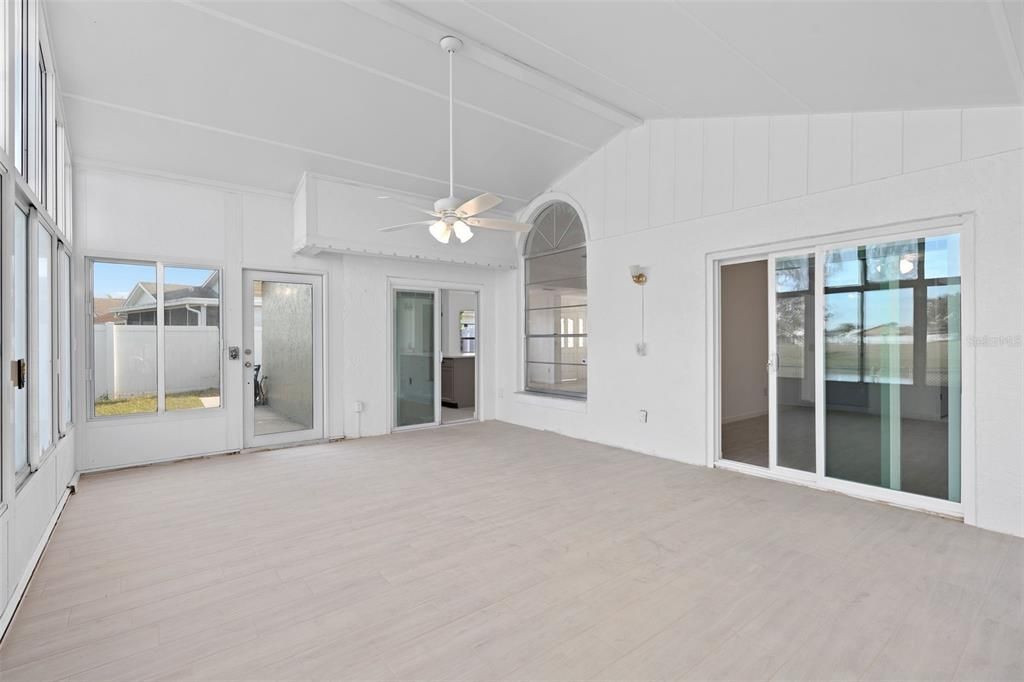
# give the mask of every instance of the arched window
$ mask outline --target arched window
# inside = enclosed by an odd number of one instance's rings
[[[525,243],[525,388],[529,391],[584,398],[587,393],[587,293],[586,238],[580,216],[571,206],[562,201],[545,206],[536,219]]]

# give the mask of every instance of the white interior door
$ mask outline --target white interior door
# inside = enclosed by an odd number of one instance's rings
[[[321,276],[246,270],[244,277],[245,292],[243,366],[244,378],[244,442],[246,447],[257,447],[319,439],[323,437],[323,309]]]

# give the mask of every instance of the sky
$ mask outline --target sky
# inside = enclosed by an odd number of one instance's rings
[[[156,280],[156,269],[154,265],[96,262],[94,266],[93,278],[94,298],[126,298],[137,282],[144,281],[152,282]],[[197,285],[205,281],[212,271],[206,269],[165,267],[165,282],[190,285]]]

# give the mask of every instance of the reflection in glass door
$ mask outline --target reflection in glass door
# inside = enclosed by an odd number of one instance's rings
[[[394,296],[394,363],[393,368],[394,376],[395,428],[433,424],[438,423],[438,386],[436,380],[436,319],[435,291],[396,290]]]
[[[771,338],[772,348],[770,365],[775,368],[770,387],[770,401],[774,406],[770,441],[774,447],[772,465],[812,473],[816,471],[815,408],[816,402],[815,337],[815,259],[812,253],[772,257],[772,290],[773,310]]]
[[[246,271],[247,297],[243,359],[246,394],[245,399],[246,447],[322,438],[322,313],[320,278],[312,276]]]
[[[28,302],[28,272],[28,214],[19,206],[15,206],[14,214],[13,303],[12,375],[14,419],[13,427],[14,467],[16,481],[27,474],[29,469],[28,388],[28,333],[29,323]]]
[[[961,289],[959,236],[955,234],[901,241],[865,244],[828,250],[824,252],[825,386],[825,472],[828,477],[952,501],[960,502],[960,329]]]

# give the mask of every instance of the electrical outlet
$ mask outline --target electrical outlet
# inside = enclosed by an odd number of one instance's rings
[[[498,391],[498,397],[500,398],[504,398],[504,388],[499,388]]]
[[[648,411],[645,409],[641,409],[639,412],[639,419],[640,423],[647,423],[648,419]]]
[[[355,413],[362,413],[364,410],[364,403],[361,401],[355,401],[353,405],[353,409]]]

